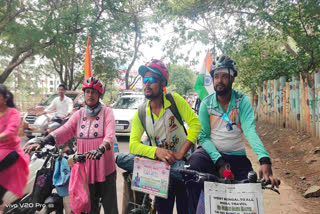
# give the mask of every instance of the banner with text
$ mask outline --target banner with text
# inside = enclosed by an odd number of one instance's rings
[[[263,196],[261,186],[261,184],[254,183],[242,184],[224,184],[212,182],[205,182],[204,188],[205,200],[205,213],[208,214],[264,214],[263,200]]]
[[[134,168],[132,178],[132,184],[131,186],[132,190],[136,190],[154,195],[165,198],[167,198],[168,194],[169,177],[170,171],[170,167],[163,162],[137,157],[135,157],[134,162]]]

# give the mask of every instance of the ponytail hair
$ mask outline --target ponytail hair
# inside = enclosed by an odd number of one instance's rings
[[[14,99],[13,94],[9,91],[5,85],[1,84],[0,85],[0,94],[5,98],[7,98],[6,106],[7,104],[7,106],[12,108],[16,108],[15,104],[14,103]]]

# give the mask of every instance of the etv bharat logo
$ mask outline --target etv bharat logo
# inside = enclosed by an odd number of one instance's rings
[[[211,76],[206,75],[205,77],[204,84],[205,86],[209,86],[212,85],[212,80]]]

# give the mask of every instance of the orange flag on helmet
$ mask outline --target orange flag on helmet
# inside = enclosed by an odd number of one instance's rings
[[[92,77],[91,64],[90,48],[90,41],[91,37],[89,33],[89,35],[87,45],[85,57],[85,64],[84,62],[85,66],[84,64],[85,68],[85,79],[88,78]]]

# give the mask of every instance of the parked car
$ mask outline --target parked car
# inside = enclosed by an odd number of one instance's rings
[[[50,105],[54,98],[58,96],[58,94],[51,94],[45,101],[40,103],[40,104],[33,108],[28,109],[23,119],[24,123],[24,132],[26,136],[30,138],[38,136],[38,137],[47,135],[48,123],[49,125],[49,119],[50,118],[56,115],[55,114],[54,112],[47,115],[50,117],[48,118],[48,117],[44,115],[36,115],[43,113],[45,108]],[[83,92],[70,91],[66,91],[65,95],[69,97],[73,100],[74,112],[83,106],[84,102],[84,99]]]
[[[143,91],[126,90],[125,90],[124,90],[120,92],[119,92],[115,98],[112,105],[118,101],[122,96],[135,95],[144,95]]]
[[[132,120],[135,113],[139,106],[145,102],[146,102],[146,99],[144,95],[140,94],[135,94],[137,95],[125,95],[120,97],[112,106],[116,124],[116,135],[119,136],[130,136],[131,126]]]

